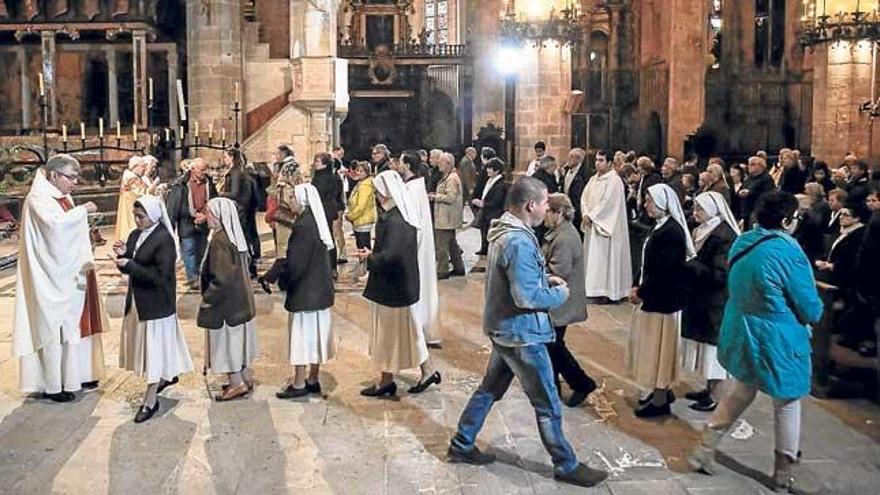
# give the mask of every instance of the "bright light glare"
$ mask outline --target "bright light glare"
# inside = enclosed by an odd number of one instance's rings
[[[544,5],[542,0],[531,0],[526,7],[528,17],[532,19],[537,19],[544,15],[545,9]]]
[[[503,74],[513,74],[517,72],[521,66],[523,61],[523,50],[519,48],[510,46],[503,46],[498,48],[495,58],[495,66],[498,71]]]

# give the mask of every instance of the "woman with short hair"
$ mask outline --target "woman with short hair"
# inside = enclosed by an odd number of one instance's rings
[[[818,493],[822,487],[806,477],[800,462],[801,406],[800,399],[811,391],[811,334],[809,326],[818,323],[823,313],[823,304],[818,295],[809,261],[796,241],[784,231],[783,223],[797,210],[797,200],[790,194],[779,190],[762,195],[755,208],[756,226],[735,240],[729,254],[728,298],[719,335],[718,350],[719,361],[733,378],[728,394],[721,400],[702,433],[702,440],[688,458],[691,468],[710,474],[715,472],[714,456],[716,448],[725,434],[754,400],[759,390],[773,398],[776,443],[773,482],[777,490],[786,490],[796,493]]]

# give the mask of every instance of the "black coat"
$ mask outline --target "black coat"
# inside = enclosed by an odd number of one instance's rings
[[[254,194],[256,187],[255,182],[251,175],[241,167],[232,167],[229,172],[226,179],[225,190],[222,195],[235,201],[240,220],[249,218],[251,213],[255,212],[256,208]]]
[[[176,229],[178,237],[182,239],[191,237],[197,232],[207,235],[208,231],[207,223],[196,225],[189,209],[189,190],[190,172],[187,172],[174,182],[171,187],[166,204],[172,227]],[[208,197],[211,198],[217,197],[217,191],[212,179],[206,176],[207,183]]]
[[[373,252],[368,259],[369,276],[363,295],[367,299],[381,305],[391,307],[405,307],[416,303],[420,297],[420,285],[418,259],[417,231],[414,227],[405,222],[399,210],[395,207],[387,211],[380,212],[376,228],[376,235]]]
[[[311,181],[312,185],[318,190],[320,196],[327,221],[330,222],[334,221],[338,218],[341,207],[339,201],[342,194],[342,186],[339,177],[332,170],[330,166],[320,170],[314,170]]]
[[[544,183],[548,190],[548,194],[552,194],[558,192],[559,188],[559,184],[556,178],[556,176],[544,170],[539,168],[532,176],[534,178],[539,180]]]
[[[741,198],[740,205],[740,213],[746,227],[751,225],[751,217],[757,203],[758,199],[766,193],[773,191],[776,187],[774,181],[768,173],[764,172],[755,177],[749,176],[744,181],[741,190],[745,189],[749,191],[747,196]]]
[[[721,222],[705,240],[696,258],[686,263],[688,279],[688,300],[682,316],[682,337],[716,346],[724,309],[728,297],[727,284],[728,266],[727,255],[737,235],[726,222]]]
[[[874,316],[880,316],[880,286],[877,282],[880,277],[880,212],[875,212],[865,228],[863,241],[858,254],[856,263],[857,283],[860,296],[873,310]]]
[[[486,196],[480,211],[479,224],[480,227],[488,227],[491,221],[501,217],[505,210],[505,205],[508,186],[502,177],[491,188]],[[482,196],[476,196],[477,200]]]
[[[807,256],[811,262],[822,258],[827,251],[825,240],[825,234],[830,218],[831,212],[826,200],[820,199],[810,206],[808,210],[804,211],[794,236],[798,241]]]
[[[175,267],[177,258],[176,247],[172,236],[163,225],[159,224],[134,254],[136,243],[142,231],[136,229],[131,232],[126,243],[126,253],[120,257],[131,260],[119,270],[129,276],[129,288],[126,296],[125,315],[129,312],[133,298],[137,308],[139,321],[155,320],[167,317],[176,313],[176,290]]]
[[[686,189],[683,183],[683,176],[681,172],[677,172],[667,178],[663,179],[663,183],[667,184],[671,188],[673,189],[678,197],[680,204],[684,204],[685,200],[686,193]]]
[[[850,293],[855,291],[858,285],[857,267],[858,255],[862,246],[862,242],[865,236],[865,226],[851,232],[829,251],[827,261],[833,264],[834,266],[830,273],[826,272],[819,272],[821,277],[830,283],[840,288],[845,292]]]
[[[205,260],[200,273],[200,283],[202,298],[197,317],[198,327],[209,329],[222,329],[224,324],[230,326],[239,326],[255,318],[255,304],[250,282],[240,253],[237,248],[230,240],[225,231],[219,231],[214,233],[208,246]]]
[[[290,312],[318,311],[332,307],[334,303],[334,291],[332,274],[327,247],[320,238],[320,234],[312,210],[307,207],[298,216],[292,227],[287,249],[284,271],[279,279],[279,286],[286,292],[285,309]]]
[[[668,314],[681,310],[685,307],[687,284],[687,273],[685,262],[686,251],[684,230],[674,219],[669,218],[662,226],[652,231],[646,241],[642,266],[641,283],[638,288],[638,296],[643,302],[642,311]]]
[[[574,208],[574,214],[572,223],[579,232],[582,220],[581,203],[581,197],[586,186],[590,178],[595,174],[595,170],[589,167],[586,160],[581,166],[577,173],[574,177],[568,190],[567,194]],[[562,189],[564,187],[564,175],[563,177]]]
[[[792,167],[784,169],[780,179],[780,190],[788,192],[791,194],[800,194],[804,192],[804,187],[807,180],[808,173],[806,169],[802,169],[796,165]]]

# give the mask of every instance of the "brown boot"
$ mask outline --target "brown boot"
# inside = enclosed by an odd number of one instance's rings
[[[713,475],[716,473],[715,458],[715,453],[728,428],[726,427],[711,427],[707,424],[702,431],[700,443],[690,452],[687,459],[690,467],[695,471],[702,472],[709,475]]]
[[[786,454],[775,451],[775,461],[773,479],[774,487],[777,492],[786,492],[798,495],[812,495],[821,493],[824,487],[818,477],[804,468],[800,463],[801,455],[799,451],[797,459],[793,459]]]

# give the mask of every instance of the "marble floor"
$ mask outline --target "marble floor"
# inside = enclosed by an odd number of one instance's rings
[[[273,397],[290,373],[285,357],[287,319],[282,294],[267,295],[256,289],[261,353],[255,368],[259,384],[250,398],[225,404],[210,400],[222,382],[220,376],[203,376],[204,333],[194,325],[199,295],[181,290],[178,310],[197,370],[163,393],[159,417],[139,426],[131,422],[144,390],[144,382],[116,368],[124,288],[109,261],[100,261],[101,285],[114,329],[103,337],[108,373],[98,390],[81,394],[73,404],[54,404],[18,393],[18,364],[11,356],[11,331],[15,270],[0,270],[0,493],[146,493],[247,494],[290,493],[387,494],[495,493],[502,494],[588,493],[615,494],[729,494],[770,493],[765,484],[772,466],[773,424],[769,399],[758,399],[734,434],[723,440],[720,459],[724,469],[715,478],[687,472],[684,457],[708,416],[689,410],[683,400],[675,403],[675,416],[657,422],[635,419],[631,408],[638,391],[626,377],[624,357],[631,306],[589,306],[589,321],[569,329],[568,344],[601,387],[582,408],[565,408],[565,434],[584,461],[612,472],[608,482],[589,491],[556,483],[536,429],[533,411],[517,383],[494,409],[480,437],[480,445],[498,455],[499,461],[485,468],[445,464],[444,455],[463,405],[480,380],[490,349],[481,329],[483,274],[473,274],[440,282],[443,348],[431,351],[444,383],[420,395],[402,394],[395,400],[366,399],[357,391],[377,374],[367,357],[369,308],[357,285],[340,284],[332,317],[340,347],[337,359],[321,370],[324,397],[285,401]],[[880,407],[857,401],[839,402],[808,399],[804,409],[804,463],[824,478],[831,493],[874,494],[880,481]],[[476,230],[459,234],[465,250],[472,254],[479,242]],[[415,369],[397,377],[403,390],[419,378]]]

